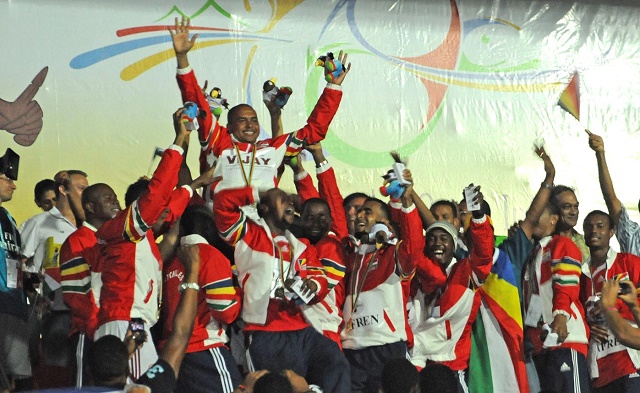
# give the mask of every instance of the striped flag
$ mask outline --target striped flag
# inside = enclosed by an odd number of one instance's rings
[[[579,85],[579,76],[576,71],[572,77],[568,85],[562,93],[559,99],[558,104],[560,107],[575,117],[579,122],[580,118],[580,108]]]
[[[515,278],[509,257],[502,250],[496,249],[494,256],[494,263],[489,276],[479,291],[482,301],[481,307],[473,327],[472,336],[472,346],[469,370],[469,391],[473,393],[518,392],[529,393],[524,359],[523,330],[522,316]]]

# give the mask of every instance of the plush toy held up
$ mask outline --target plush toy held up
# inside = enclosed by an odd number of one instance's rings
[[[316,61],[315,65],[318,66],[324,67],[325,71],[325,78],[327,82],[333,83],[338,76],[343,72],[344,67],[340,60],[334,58],[333,52],[328,52],[327,55],[320,56]]]
[[[263,101],[268,105],[271,101],[276,106],[282,109],[287,103],[289,98],[293,92],[291,87],[286,86],[279,88],[276,85],[276,78],[272,78],[264,82],[263,87]]]
[[[384,180],[383,184],[380,188],[380,191],[383,196],[389,196],[393,199],[399,199],[403,194],[407,186],[412,184],[404,178],[403,173],[406,166],[402,161],[397,152],[394,151],[390,153],[394,160],[395,161],[392,168],[386,174],[382,176]]]
[[[229,104],[227,99],[222,97],[222,93],[220,88],[215,87],[208,93],[205,92],[205,97],[209,105],[211,113],[217,118],[219,118],[223,110],[224,109],[229,110]]]
[[[188,101],[184,103],[184,111],[182,112],[181,119],[184,124],[187,130],[192,131],[198,129],[199,125],[197,118],[199,113],[199,109],[196,103]]]

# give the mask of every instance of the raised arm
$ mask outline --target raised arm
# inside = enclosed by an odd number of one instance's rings
[[[176,135],[172,146],[165,150],[164,154],[149,183],[148,191],[143,194],[124,210],[119,213],[116,218],[108,221],[98,230],[97,235],[99,239],[106,240],[123,237],[134,242],[140,241],[155,222],[168,204],[172,192],[178,181],[177,175],[183,159],[183,150],[180,146],[184,144],[190,133],[185,127],[181,118],[182,108],[173,114],[174,127]]]
[[[177,378],[182,361],[191,336],[197,311],[198,297],[198,291],[193,289],[185,289],[182,294],[175,313],[173,321],[172,330],[159,357],[171,365]],[[200,269],[200,257],[197,245],[185,245],[178,248],[178,256],[185,268],[184,283],[197,283]]]
[[[420,197],[414,189],[411,194],[412,199],[415,205],[421,220],[423,228],[426,229],[429,225],[433,224],[436,220],[432,213],[428,207]]]
[[[601,190],[608,210],[613,220],[615,225],[618,225],[622,209],[622,205],[620,201],[616,196],[606,160],[603,138],[586,130],[589,134],[589,146],[595,153],[598,167],[599,181]]]
[[[337,182],[336,176],[333,168],[324,155],[321,144],[317,144],[307,145],[306,148],[313,156],[316,167],[318,182],[319,197],[325,200],[329,205],[332,218],[332,224],[331,229],[340,239],[344,239],[349,235],[346,217],[343,206],[344,201],[341,195]]]
[[[398,217],[398,223],[402,242],[397,245],[397,272],[400,277],[404,279],[410,279],[415,272],[418,259],[421,257],[424,247],[424,239],[422,227],[417,211],[411,197],[413,190],[413,179],[409,170],[404,170],[404,178],[412,183],[407,186],[405,191],[400,198],[400,202],[391,202],[390,206],[392,210],[399,209],[399,212],[394,213],[394,217]]]
[[[200,157],[200,173],[204,173],[210,166],[206,159],[210,151],[214,150],[214,143],[225,130],[214,118],[207,100],[202,89],[199,85],[194,72],[190,67],[187,55],[194,45],[198,34],[195,34],[189,39],[190,24],[190,20],[183,18],[179,23],[176,17],[174,30],[168,29],[171,35],[178,66],[176,78],[181,94],[183,103],[190,101],[196,103],[200,109],[200,113],[198,117],[198,136],[202,151]]]
[[[493,261],[494,247],[494,232],[488,216],[484,214],[481,210],[472,211],[472,220],[469,228],[471,236],[472,247],[470,247],[470,261],[473,269],[479,281],[483,282],[490,273]],[[476,200],[481,206],[483,199],[483,195],[480,191],[480,186],[476,187],[477,193]]]
[[[324,139],[328,130],[330,124],[338,109],[342,96],[341,85],[350,69],[352,64],[349,64],[342,72],[332,83],[328,83],[307,121],[307,124],[302,128],[292,133],[283,135],[274,140],[274,146],[280,146],[284,143],[287,147],[286,155],[291,156],[302,149],[304,143],[310,144],[318,142]],[[339,59],[345,65],[348,55],[340,51]]]
[[[525,219],[520,223],[520,227],[529,240],[532,237],[533,231],[549,200],[554,184],[555,172],[555,168],[550,158],[542,146],[535,146],[534,151],[543,161],[545,173],[545,177],[528,210],[527,210]]]

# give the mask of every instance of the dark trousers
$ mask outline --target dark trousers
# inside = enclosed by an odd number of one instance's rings
[[[560,393],[586,393],[590,392],[589,376],[587,370],[586,360],[584,356],[573,349],[565,348],[560,348],[533,355],[533,359],[537,370],[542,390],[554,391]]]
[[[345,355],[349,363],[351,371],[351,391],[354,393],[377,393],[380,387],[382,370],[386,361],[399,358],[407,358],[407,349],[406,342],[402,341],[398,342],[379,346],[375,346],[357,350],[344,349]]]
[[[640,376],[638,372],[636,372],[621,378],[617,379],[610,383],[602,387],[598,388],[593,388],[592,391],[594,393],[633,393],[640,392]]]
[[[263,331],[245,332],[249,335],[249,366],[251,370],[258,370],[265,369],[276,372],[289,369],[304,377],[309,383],[320,386],[325,392],[340,393],[350,393],[350,382],[349,365],[337,344],[310,327],[309,327],[301,330],[281,332],[267,332]]]
[[[186,353],[181,365],[177,383],[176,393],[188,392],[217,393],[230,393],[241,384],[242,378],[234,360],[229,350],[226,346],[221,346],[197,352]]]

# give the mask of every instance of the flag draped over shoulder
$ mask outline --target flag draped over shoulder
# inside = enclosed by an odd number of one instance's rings
[[[482,300],[481,307],[473,327],[472,336],[472,346],[469,371],[469,391],[473,393],[512,392],[529,392],[524,359],[523,328],[522,317],[516,281],[509,258],[505,252],[496,248],[494,255],[494,263],[489,276],[483,285],[478,290]]]
[[[562,93],[559,99],[558,104],[561,108],[568,112],[578,120],[580,120],[580,108],[579,85],[579,76],[577,72],[573,74],[573,75],[568,85]]]

